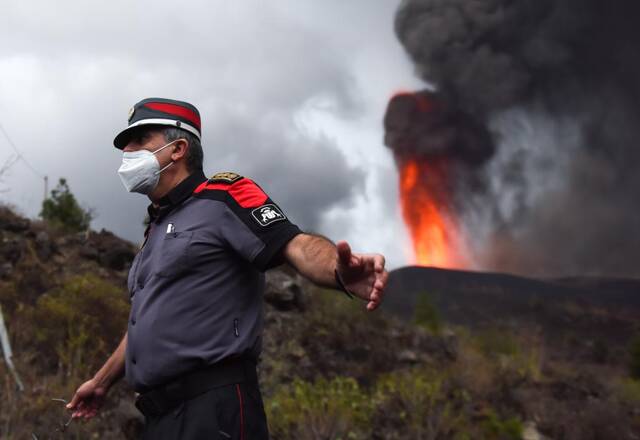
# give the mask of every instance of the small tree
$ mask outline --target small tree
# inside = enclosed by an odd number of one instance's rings
[[[91,210],[86,210],[81,207],[71,192],[65,178],[60,178],[57,187],[51,191],[51,196],[43,201],[42,208],[40,215],[43,219],[56,227],[59,227],[68,232],[79,232],[87,230],[93,217]]]

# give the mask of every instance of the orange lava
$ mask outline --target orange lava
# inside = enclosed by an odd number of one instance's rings
[[[404,159],[400,162],[400,198],[403,217],[411,235],[414,251],[415,264],[423,266],[433,266],[447,268],[463,268],[467,266],[463,257],[462,240],[459,230],[450,210],[450,204],[448,191],[446,187],[447,179],[447,165],[444,160],[436,161],[429,163],[412,159]]]

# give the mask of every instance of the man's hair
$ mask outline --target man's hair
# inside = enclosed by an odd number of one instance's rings
[[[185,159],[186,161],[187,170],[191,173],[203,170],[203,150],[199,139],[191,133],[183,129],[170,127],[163,129],[163,132],[166,142],[171,142],[180,139],[186,139],[188,143],[188,146]]]

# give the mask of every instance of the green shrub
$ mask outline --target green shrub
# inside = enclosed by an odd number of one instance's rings
[[[476,335],[476,339],[478,346],[482,353],[490,357],[503,356],[517,356],[521,351],[518,341],[512,333],[497,329],[488,329],[480,332]]]
[[[331,380],[321,378],[311,382],[296,380],[290,385],[284,385],[269,399],[265,405],[272,435],[279,439],[307,439],[311,440],[340,439],[369,439],[369,423],[372,409],[369,397],[353,378],[337,377]]]
[[[483,355],[486,359],[495,364],[494,369],[498,383],[509,386],[514,384],[509,382],[518,382],[525,379],[540,380],[542,377],[541,368],[543,348],[540,341],[535,338],[519,335],[507,330],[494,329],[481,330],[472,339],[472,343]]]
[[[20,296],[13,282],[0,282],[0,304],[6,307],[6,310],[13,311],[17,306],[20,301]]]
[[[624,403],[634,406],[640,405],[640,381],[633,379],[621,379],[614,384],[614,391],[617,395],[618,399]]]
[[[615,395],[620,402],[633,406],[637,406],[640,405],[640,380],[625,378],[617,378],[612,381],[612,389]]]
[[[116,348],[119,340],[125,332],[129,306],[121,289],[92,275],[71,277],[62,286],[43,295],[39,298],[32,313],[33,328],[35,341],[38,345],[40,355],[52,365],[59,365],[65,374],[72,376],[77,373],[81,375],[90,374],[105,361],[107,356]]]
[[[484,432],[484,438],[488,440],[521,440],[523,435],[523,427],[521,421],[517,418],[513,417],[513,418],[502,419],[492,410],[490,410],[486,419],[482,423],[482,428]]]
[[[395,427],[395,431],[402,430],[402,435],[398,438],[424,439],[447,438],[464,438],[463,434],[467,423],[467,419],[464,408],[470,397],[462,390],[452,388],[445,374],[426,368],[418,368],[408,371],[391,373],[381,377],[377,383],[375,400],[381,415],[388,418],[399,418],[398,422]]]
[[[432,302],[429,294],[425,292],[418,295],[414,316],[414,322],[415,324],[425,328],[436,334],[440,332],[442,326],[442,322],[438,311]]]
[[[93,217],[91,210],[86,210],[81,207],[74,196],[71,192],[65,178],[61,178],[56,188],[51,191],[51,196],[47,198],[43,201],[42,208],[40,215],[43,219],[55,227],[61,228],[66,232],[79,232],[87,230]]]

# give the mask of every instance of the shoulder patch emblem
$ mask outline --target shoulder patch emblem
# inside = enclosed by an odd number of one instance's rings
[[[276,205],[272,204],[267,204],[255,209],[251,213],[253,217],[258,224],[262,226],[268,226],[268,225],[278,221],[286,220],[286,216],[282,212]]]
[[[210,183],[233,183],[244,177],[236,173],[230,172],[222,172],[214,175],[207,181]]]

